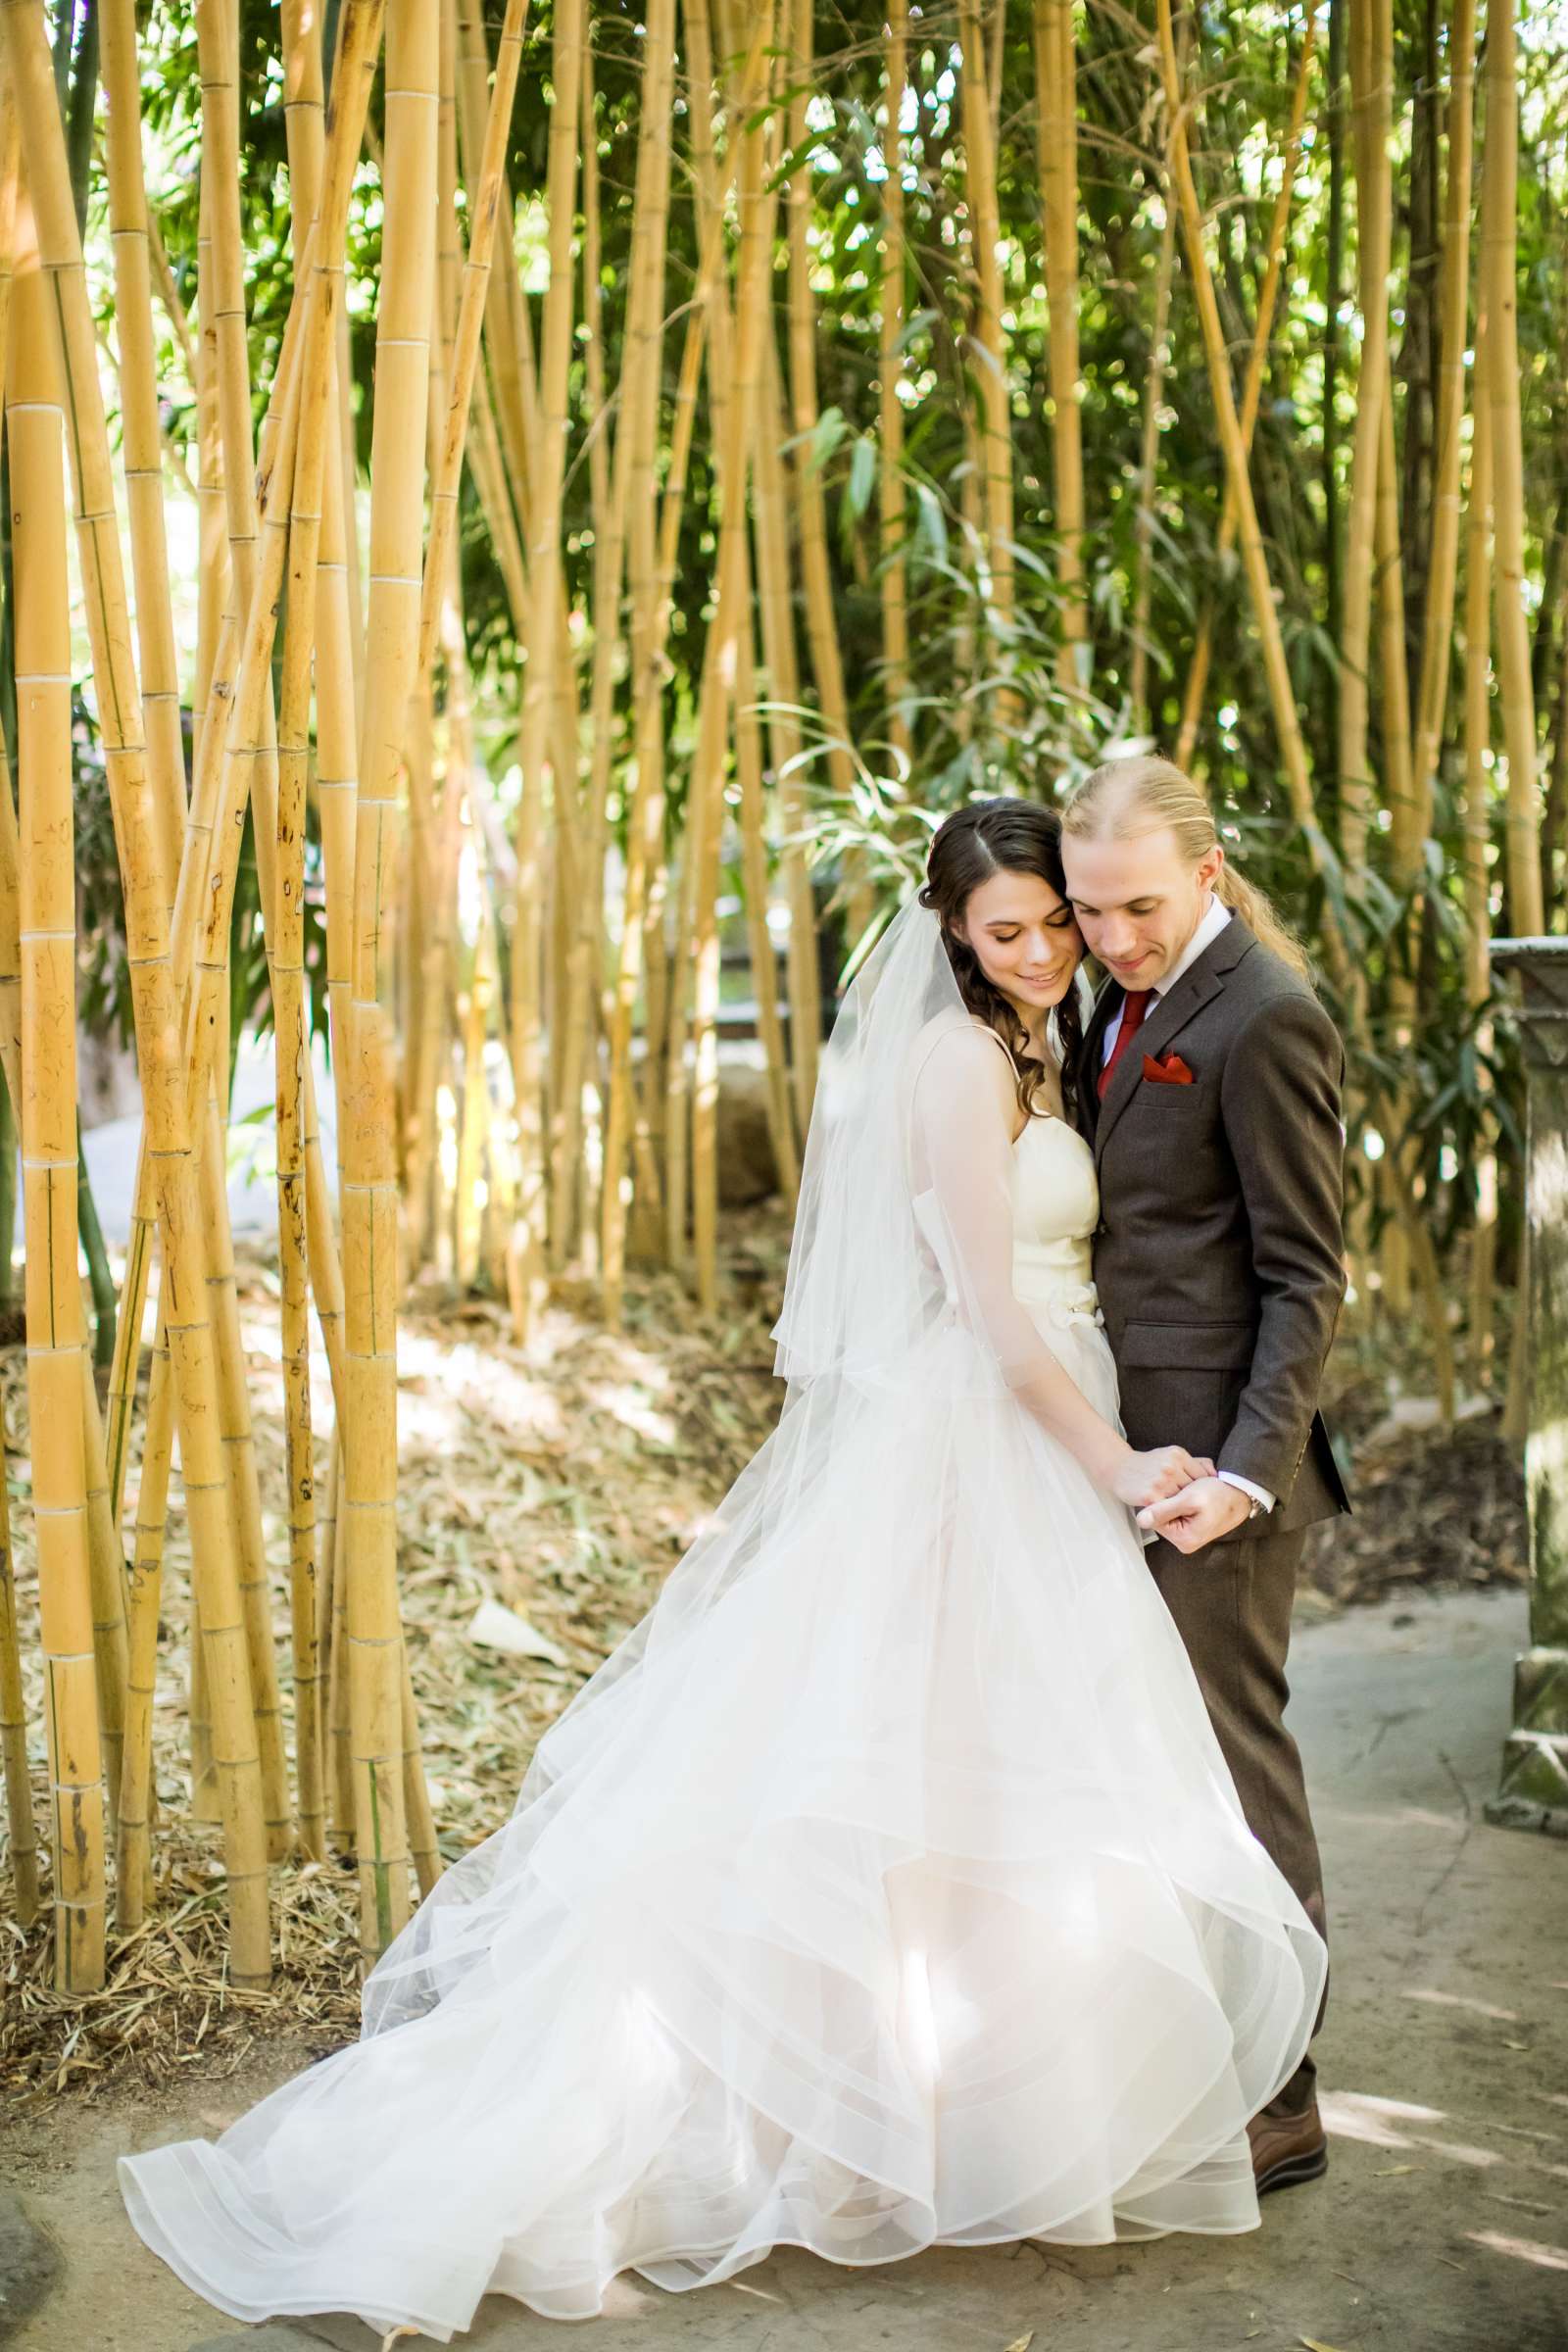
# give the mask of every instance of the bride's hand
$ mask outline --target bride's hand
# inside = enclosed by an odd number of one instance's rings
[[[1134,1509],[1177,1494],[1195,1481],[1214,1475],[1214,1463],[1205,1457],[1195,1457],[1180,1446],[1167,1446],[1144,1451],[1130,1450],[1113,1475],[1110,1488],[1119,1501]]]

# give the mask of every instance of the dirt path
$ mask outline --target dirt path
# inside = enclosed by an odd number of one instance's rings
[[[629,2277],[618,2282],[602,2340],[644,2352],[684,2345],[823,2352],[1004,2352],[1032,2336],[1031,2352],[1201,2352],[1235,2344],[1288,2352],[1307,2339],[1340,2352],[1563,2352],[1568,2333],[1568,1846],[1491,1828],[1480,1811],[1495,1783],[1514,1652],[1525,1637],[1523,1595],[1496,1591],[1388,1603],[1299,1629],[1292,1721],[1304,1749],[1327,1870],[1336,1966],[1329,2022],[1318,2046],[1333,2148],[1327,2180],[1266,2199],[1261,2230],[1243,2237],[1074,2251],[1034,2245],[937,2251],[872,2272],[849,2272],[790,2249],[724,2286],[675,2297]],[[57,2272],[32,2314],[12,2326],[15,2352],[373,2352],[375,2336],[356,2322],[322,2320],[240,2330],[188,2292],[140,2244],[122,2216],[112,2164],[119,2149],[219,2129],[305,2061],[305,2044],[273,2044],[267,2064],[225,2082],[190,2082],[184,2101],[63,2101],[45,2118],[0,2130],[0,2169]],[[562,2328],[493,2297],[468,2340],[493,2352],[541,2352],[565,2340]]]

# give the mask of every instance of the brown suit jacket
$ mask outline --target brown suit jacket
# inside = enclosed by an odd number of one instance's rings
[[[1122,999],[1116,983],[1102,989],[1088,1027],[1079,1085],[1079,1120],[1094,1146],[1101,1189],[1101,1222],[1094,1239],[1094,1272],[1120,1379],[1122,1420],[1134,1446],[1178,1443],[1274,1493],[1270,1533],[1289,1531],[1350,1508],[1317,1397],[1343,1297],[1343,1044],[1311,989],[1237,916],[1150,1012],[1118,1064],[1102,1105],[1096,1097],[1105,1025]],[[1190,1086],[1148,1080],[1143,1060],[1176,1052],[1194,1074]]]

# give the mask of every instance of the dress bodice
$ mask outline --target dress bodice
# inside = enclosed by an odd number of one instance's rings
[[[1013,1266],[1013,1292],[1023,1304],[1071,1315],[1096,1312],[1091,1239],[1099,1220],[1099,1188],[1093,1152],[1083,1137],[1058,1117],[1031,1117],[1012,1146],[1015,1174]]]
[[[1072,1322],[1101,1320],[1093,1278],[1091,1238],[1099,1220],[1099,1187],[1093,1152],[1084,1138],[1059,1117],[1031,1116],[1012,1145],[1013,1194],[1012,1288],[1014,1297],[1039,1319],[1060,1328]],[[947,1283],[950,1301],[956,1304],[959,1287],[946,1258],[950,1245],[933,1196],[928,1191],[915,1197],[915,1214]]]

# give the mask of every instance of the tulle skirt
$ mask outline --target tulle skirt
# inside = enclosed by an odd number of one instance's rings
[[[119,2158],[122,2193],[140,2236],[203,2297],[238,2319],[342,2311],[451,2340],[492,2291],[563,2320],[593,2316],[621,2270],[676,2290],[729,2278],[788,2241],[842,2265],[878,2265],[932,2246],[1041,2238],[1079,2243],[1257,2226],[1246,2123],[1292,2075],[1309,2039],[1328,1965],[1322,1938],[1246,1823],[1181,1642],[1149,1574],[1133,1522],[1012,1399],[975,1383],[963,1334],[948,1328],[886,1383],[792,1386],[781,1420],[637,1626],[539,1742],[509,1822],[448,1871],[364,1983],[361,2038],[286,2082],[220,2134]],[[1092,1320],[1039,1309],[1052,1346],[1102,1412],[1116,1412],[1115,1368]]]

